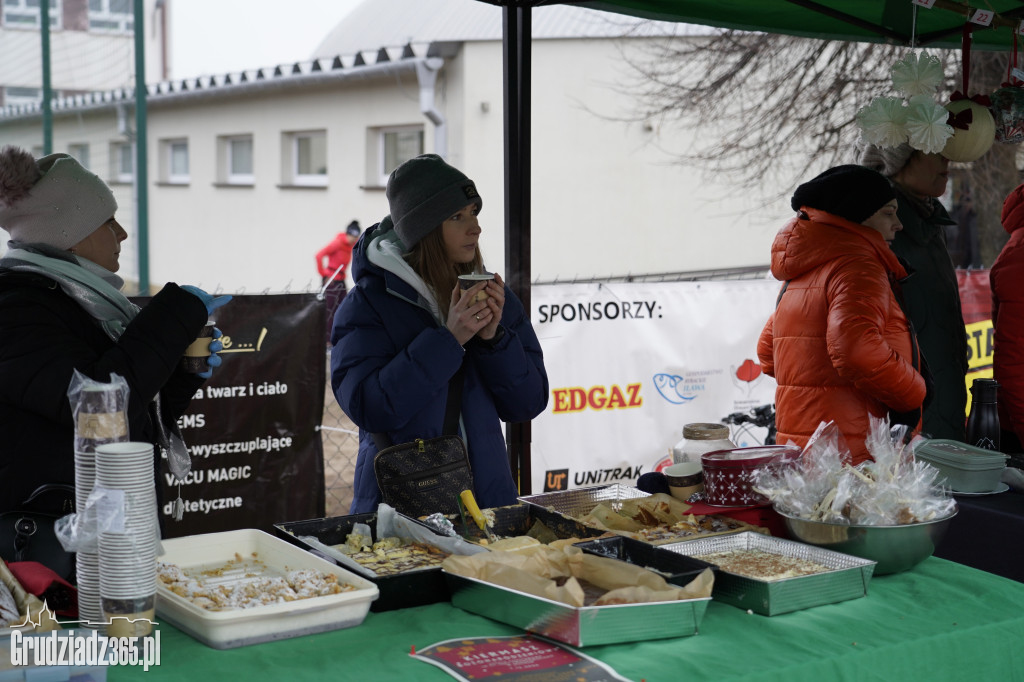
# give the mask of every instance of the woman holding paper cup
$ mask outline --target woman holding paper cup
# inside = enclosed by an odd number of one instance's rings
[[[231,298],[212,296],[197,288],[167,283],[141,311],[120,292],[123,281],[117,275],[121,245],[127,235],[114,217],[118,206],[109,186],[67,154],[52,154],[36,160],[26,151],[9,145],[0,150],[0,226],[10,234],[9,249],[0,262],[0,439],[0,512],[16,508],[40,486],[53,483],[74,484],[73,446],[75,430],[68,391],[75,370],[96,382],[110,382],[112,373],[124,378],[130,391],[127,412],[130,439],[162,445],[177,436],[177,419],[183,414],[195,392],[219,363],[220,342],[212,338],[207,345],[205,370],[190,374],[182,365],[183,354],[202,332],[212,312]]]
[[[390,176],[386,190],[391,213],[365,233],[353,252],[352,273],[356,284],[339,307],[332,332],[332,387],[340,406],[361,429],[351,514],[373,511],[382,499],[372,465],[377,449],[372,434],[385,433],[394,444],[441,435],[449,381],[461,366],[464,370],[460,425],[473,472],[475,498],[485,508],[516,503],[517,489],[510,469],[501,422],[529,421],[547,406],[548,384],[540,345],[521,303],[496,272],[462,287],[458,276],[485,273],[479,248],[481,199],[472,180],[435,154],[425,154],[403,163]]]

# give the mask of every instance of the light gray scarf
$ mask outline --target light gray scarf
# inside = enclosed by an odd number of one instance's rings
[[[114,274],[84,258],[77,258],[78,264],[21,248],[11,248],[0,262],[0,267],[7,270],[39,273],[57,282],[65,293],[74,300],[99,323],[109,338],[116,341],[140,309],[125,297],[119,290],[124,281]]]
[[[124,281],[115,274],[85,258],[71,255],[78,264],[62,258],[45,254],[55,248],[44,244],[22,248],[20,243],[12,243],[11,248],[0,262],[0,270],[38,273],[53,280],[97,322],[112,341],[117,341],[140,309],[119,291]],[[161,417],[161,399],[159,391],[151,402],[154,408],[153,420],[157,431],[157,445],[162,456],[168,460],[170,469],[181,482],[191,470],[187,447],[176,430],[166,428]]]

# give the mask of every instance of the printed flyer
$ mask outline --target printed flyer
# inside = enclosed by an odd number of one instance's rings
[[[562,644],[531,635],[526,634],[514,636],[465,638],[452,639],[433,644],[409,655],[445,670],[457,680],[465,681],[500,678],[503,682],[552,682],[570,680],[577,682],[630,682],[605,664],[582,654]]]

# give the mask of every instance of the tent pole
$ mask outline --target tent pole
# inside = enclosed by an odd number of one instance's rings
[[[516,1],[502,7],[504,29],[503,52],[503,69],[505,96],[504,121],[505,245],[506,249],[505,266],[506,280],[511,289],[521,300],[528,315],[531,309],[530,286],[531,273],[530,260],[530,149],[531,145],[530,120],[531,61],[530,57],[531,25],[531,7],[527,1],[520,7]],[[532,472],[530,456],[531,426],[529,422],[507,424],[506,436],[513,477],[518,483],[520,494],[531,494],[531,478]]]

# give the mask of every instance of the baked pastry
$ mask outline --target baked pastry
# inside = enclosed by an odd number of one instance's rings
[[[755,549],[745,549],[720,552],[694,556],[694,557],[716,565],[721,571],[765,581],[775,581],[830,571],[829,567],[816,562],[798,557],[773,553]]]

